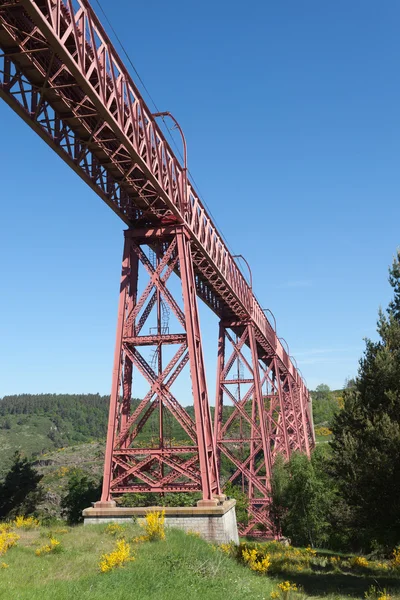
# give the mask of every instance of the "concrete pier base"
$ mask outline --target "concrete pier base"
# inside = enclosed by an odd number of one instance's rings
[[[165,526],[173,527],[188,531],[196,532],[205,540],[219,544],[232,542],[239,543],[235,509],[236,500],[226,500],[217,505],[189,507],[137,507],[127,508],[114,506],[110,503],[96,503],[92,508],[88,508],[83,511],[84,525],[114,522],[120,523],[129,522],[134,517],[139,520],[144,518],[149,511],[165,511]]]

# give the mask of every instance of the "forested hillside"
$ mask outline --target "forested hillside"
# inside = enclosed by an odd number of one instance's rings
[[[0,468],[0,475],[9,468],[13,454],[17,450],[27,457],[36,459],[45,453],[56,449],[78,444],[105,439],[108,414],[109,396],[102,396],[98,394],[23,394],[3,397],[0,401],[0,450],[2,457]],[[331,391],[327,385],[322,384],[312,393],[313,403],[314,421],[319,439],[323,440],[329,439],[331,421],[342,404],[342,391]],[[187,436],[167,410],[164,419],[164,431],[167,439],[184,440]],[[157,436],[158,416],[154,412],[139,438],[141,442],[148,441]],[[135,398],[132,402],[132,411],[136,408],[139,400]],[[190,406],[185,408],[193,418],[194,408]],[[227,412],[231,411],[232,407],[224,407]]]
[[[36,457],[50,450],[105,437],[108,407],[108,397],[97,394],[78,395],[46,394],[35,395],[23,394],[24,395],[6,396],[0,400],[0,452],[2,457],[0,472],[8,470],[14,452],[18,450],[28,457]]]
[[[0,466],[0,474],[6,472],[10,465],[13,454],[18,450],[29,458],[36,458],[47,452],[72,445],[105,439],[108,415],[109,396],[101,396],[97,394],[42,394],[36,395],[25,394],[21,395],[7,396],[0,399],[0,451],[2,458]],[[188,437],[169,412],[165,410],[164,421],[165,438],[184,440]],[[157,435],[158,417],[155,412],[147,422],[144,430],[139,437],[140,442],[148,442]],[[194,409],[190,406],[185,409],[194,419]],[[137,407],[139,399],[132,399],[132,411]]]

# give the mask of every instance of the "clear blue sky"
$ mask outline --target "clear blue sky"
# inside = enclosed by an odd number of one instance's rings
[[[142,2],[101,2],[160,110],[171,110],[181,123],[188,141],[189,165],[202,195],[234,252],[243,254],[252,265],[255,291],[263,306],[271,308],[276,316],[279,334],[287,340],[311,389],[323,381],[335,389],[356,373],[364,336],[374,337],[378,305],[386,306],[391,294],[386,272],[400,239],[399,225],[400,105],[400,45],[398,31],[400,4],[395,0],[343,0],[205,1],[194,3],[181,0]],[[0,103],[1,214],[0,227],[0,395],[24,392],[109,392],[113,353],[123,226],[110,210],[4,103]],[[213,404],[217,322],[209,311],[201,309],[210,397]]]

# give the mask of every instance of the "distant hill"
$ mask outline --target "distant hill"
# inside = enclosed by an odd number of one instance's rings
[[[0,477],[9,469],[12,456],[17,449],[32,459],[39,459],[43,454],[62,448],[98,441],[104,444],[106,433],[108,415],[109,397],[96,394],[23,394],[6,396],[0,399],[0,454],[2,458],[0,465]],[[330,427],[333,416],[341,407],[343,400],[343,390],[330,390],[328,386],[321,384],[312,392],[314,423],[318,433],[320,429],[324,441],[328,440],[326,428]],[[187,436],[170,414],[165,410],[164,429],[166,436],[178,440],[185,440]],[[143,442],[148,441],[157,436],[158,424],[158,413],[156,410],[146,424],[145,428],[139,439]],[[194,406],[184,407],[194,419]],[[132,410],[136,407],[140,400],[132,399]],[[224,410],[229,414],[232,408],[227,406]],[[321,428],[325,428],[324,434]]]
[[[108,419],[109,397],[96,394],[22,394],[0,398],[0,454],[2,458],[0,465],[0,477],[9,469],[12,456],[17,449],[28,457],[36,459],[48,452],[78,444],[100,441],[104,444]],[[166,437],[177,440],[187,440],[187,435],[169,412],[164,412],[164,430]],[[158,425],[158,411],[153,412],[138,439],[143,443],[157,437]],[[184,407],[194,419],[194,406]],[[132,399],[132,411],[138,404],[140,399]]]
[[[49,394],[41,394],[37,395],[23,394],[24,395],[6,396],[0,399],[0,452],[2,459],[0,466],[0,474],[8,469],[13,454],[17,449],[29,457],[35,457],[54,449],[105,438],[108,414],[109,397],[96,394],[77,395]]]

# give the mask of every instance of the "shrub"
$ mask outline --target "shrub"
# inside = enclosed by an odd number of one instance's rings
[[[350,558],[349,561],[348,560],[350,567],[355,568],[368,568],[369,564],[368,560],[364,557],[358,556],[357,556]]]
[[[90,478],[83,472],[79,468],[70,473],[68,481],[67,493],[61,502],[61,506],[65,512],[69,523],[72,524],[81,522],[83,520],[82,511],[86,508],[90,507],[91,503],[99,499],[101,494],[101,485]]]
[[[398,547],[393,550],[393,552],[391,564],[394,569],[400,569],[400,547]]]
[[[12,523],[8,522],[2,522],[4,523],[0,523],[0,534],[9,532],[12,528]]]
[[[0,556],[4,555],[8,550],[10,548],[15,545],[20,537],[20,536],[12,532],[7,531],[3,531],[0,535]]]
[[[15,527],[19,529],[20,528],[27,530],[29,530],[37,528],[40,526],[40,521],[31,516],[29,517],[25,517],[22,515],[18,516],[16,516],[14,523]]]
[[[100,572],[104,573],[109,571],[115,568],[122,567],[126,562],[130,561],[134,561],[135,559],[131,554],[130,546],[124,539],[117,541],[115,550],[111,553],[102,555],[99,565]]]
[[[54,538],[50,538],[49,543],[39,548],[35,551],[36,556],[40,556],[51,553],[57,553],[61,551],[61,544],[58,540]]]
[[[43,490],[39,484],[42,478],[36,471],[28,460],[22,457],[19,452],[15,452],[13,460],[13,464],[3,480],[0,484],[0,517],[7,518],[13,518],[16,514],[23,515],[31,514],[35,511],[37,506],[43,498]]]
[[[267,572],[271,564],[270,555],[254,548],[252,549],[244,549],[242,552],[244,562],[248,565],[251,570],[256,572],[263,573]]]
[[[298,590],[297,585],[289,581],[285,581],[277,584],[276,589],[272,591],[270,595],[272,599],[283,598],[284,600],[288,600],[292,592],[297,592]]]
[[[146,534],[146,539],[149,541],[165,540],[165,511],[160,511],[148,512],[145,518],[144,523],[140,523],[140,526],[145,530]]]

